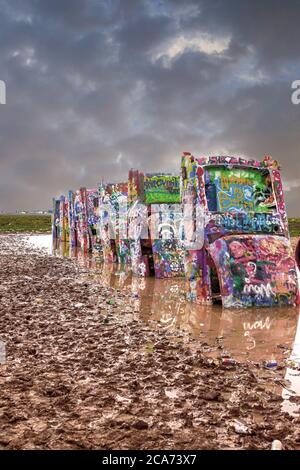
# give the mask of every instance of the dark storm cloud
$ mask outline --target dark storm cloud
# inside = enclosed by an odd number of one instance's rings
[[[137,167],[149,171],[179,171],[181,150],[190,150],[195,154],[224,153],[237,154],[260,159],[268,153],[282,162],[287,191],[286,196],[290,215],[299,215],[300,172],[299,139],[300,107],[291,104],[291,81],[300,79],[299,28],[300,1],[294,0],[284,2],[273,0],[247,1],[108,0],[0,0],[0,78],[7,84],[7,105],[0,105],[0,143],[1,147],[0,210],[49,208],[51,196],[82,185],[95,186],[101,178],[116,180],[126,178],[129,167]]]

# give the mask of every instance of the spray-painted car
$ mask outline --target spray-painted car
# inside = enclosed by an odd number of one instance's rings
[[[98,189],[86,189],[87,219],[88,230],[89,242],[89,250],[99,252],[99,243],[97,239],[97,230],[99,219],[99,196]]]
[[[87,191],[85,187],[82,187],[74,193],[74,216],[76,235],[75,234],[76,241],[78,246],[85,251],[87,251],[91,248],[89,235],[88,224],[87,199]]]
[[[297,269],[298,279],[298,304],[300,304],[300,239],[299,239],[296,247],[295,256]]]
[[[68,209],[69,231],[70,232],[69,239],[71,246],[79,246],[85,251],[92,251],[96,243],[96,229],[99,217],[98,210],[99,202],[98,204],[99,197],[97,189],[87,189],[83,186],[75,192],[71,191],[68,192]]]
[[[297,277],[295,263],[290,242],[279,166],[277,162],[266,156],[262,162],[235,157],[218,156],[194,158],[190,153],[184,153],[182,159],[182,200],[185,213],[192,214],[192,217],[184,217],[184,225],[186,248],[185,270],[188,283],[189,298],[200,303],[211,303],[215,300],[221,300],[224,307],[243,307],[258,306],[295,305],[297,298]]]
[[[52,237],[53,243],[60,240],[60,199],[52,198]]]
[[[300,240],[299,238],[296,248],[295,256],[296,258],[296,263],[299,270],[300,270]]]
[[[52,235],[53,241],[59,242],[69,242],[69,218],[68,201],[63,194],[57,199],[53,198],[52,223]]]
[[[106,183],[102,182],[99,187],[99,207],[98,236],[102,246],[103,258],[104,262],[109,263],[117,262],[123,266],[130,263],[130,255],[129,242],[127,239],[127,228],[126,224],[127,214],[127,182],[115,183]]]
[[[129,174],[129,209],[128,213],[130,246],[131,250],[132,269],[134,273],[140,276],[147,276],[154,274],[156,278],[166,278],[182,276],[184,272],[184,257],[178,230],[182,217],[182,207],[180,203],[180,179],[178,175],[155,173],[144,174],[136,170],[131,170]]]

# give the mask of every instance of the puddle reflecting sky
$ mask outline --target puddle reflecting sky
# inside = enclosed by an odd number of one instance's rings
[[[152,278],[139,278],[132,276],[129,271],[120,271],[115,264],[100,264],[95,256],[88,254],[84,254],[81,250],[71,249],[69,245],[61,244],[58,249],[52,250],[51,235],[29,236],[27,241],[32,245],[46,250],[56,256],[70,256],[76,258],[79,264],[88,270],[87,275],[93,277],[96,282],[100,282],[103,286],[119,288],[128,295],[128,300],[131,310],[146,322],[155,320],[158,327],[170,330],[181,329],[190,333],[195,339],[199,338],[203,342],[207,343],[207,353],[214,357],[219,357],[222,352],[226,351],[237,360],[247,360],[260,362],[273,359],[279,362],[289,358],[300,363],[300,337],[299,308],[245,309],[238,310],[222,309],[221,305],[207,306],[201,306],[185,301],[185,281],[181,279],[163,280]],[[285,378],[290,381],[290,392],[283,388],[283,410],[293,414],[299,407],[288,400],[292,392],[300,394],[300,372],[287,368]]]
[[[31,235],[27,237],[26,241],[31,245],[39,249],[42,248],[42,249],[46,249],[48,253],[52,253],[52,236],[50,235]]]

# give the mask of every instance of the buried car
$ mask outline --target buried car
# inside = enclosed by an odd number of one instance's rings
[[[296,248],[296,263],[299,270],[300,270],[300,240],[299,238]]]
[[[127,200],[128,186],[127,182],[113,183],[104,183],[102,182],[99,187],[99,210],[98,235],[103,251],[103,261],[110,263],[118,262],[121,266],[125,266],[130,263],[130,256],[129,243],[127,239],[126,223],[127,211]]]
[[[184,238],[186,251],[185,262],[185,271],[188,287],[188,297],[193,301],[206,304],[221,300],[224,307],[260,307],[288,305],[295,305],[297,301],[298,287],[296,267],[290,242],[279,166],[277,162],[270,157],[265,157],[262,162],[237,157],[217,156],[195,158],[189,153],[184,152],[182,159],[181,194],[184,213]]]
[[[180,203],[180,176],[164,173],[143,173],[136,170],[129,170],[129,208],[128,215],[132,268],[133,273],[142,277],[153,275],[157,278],[183,277],[184,269],[183,261],[184,254],[178,234],[178,230],[182,217],[182,207]]]

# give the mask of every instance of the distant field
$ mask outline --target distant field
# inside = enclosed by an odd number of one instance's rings
[[[15,232],[51,232],[51,215],[0,215],[0,233]],[[300,218],[289,218],[289,224],[290,232],[292,237],[300,237]]]
[[[47,232],[51,232],[51,215],[8,215],[0,214],[0,233],[15,232],[41,232],[45,233]]]
[[[290,233],[292,237],[300,237],[300,218],[289,218],[289,227]]]

